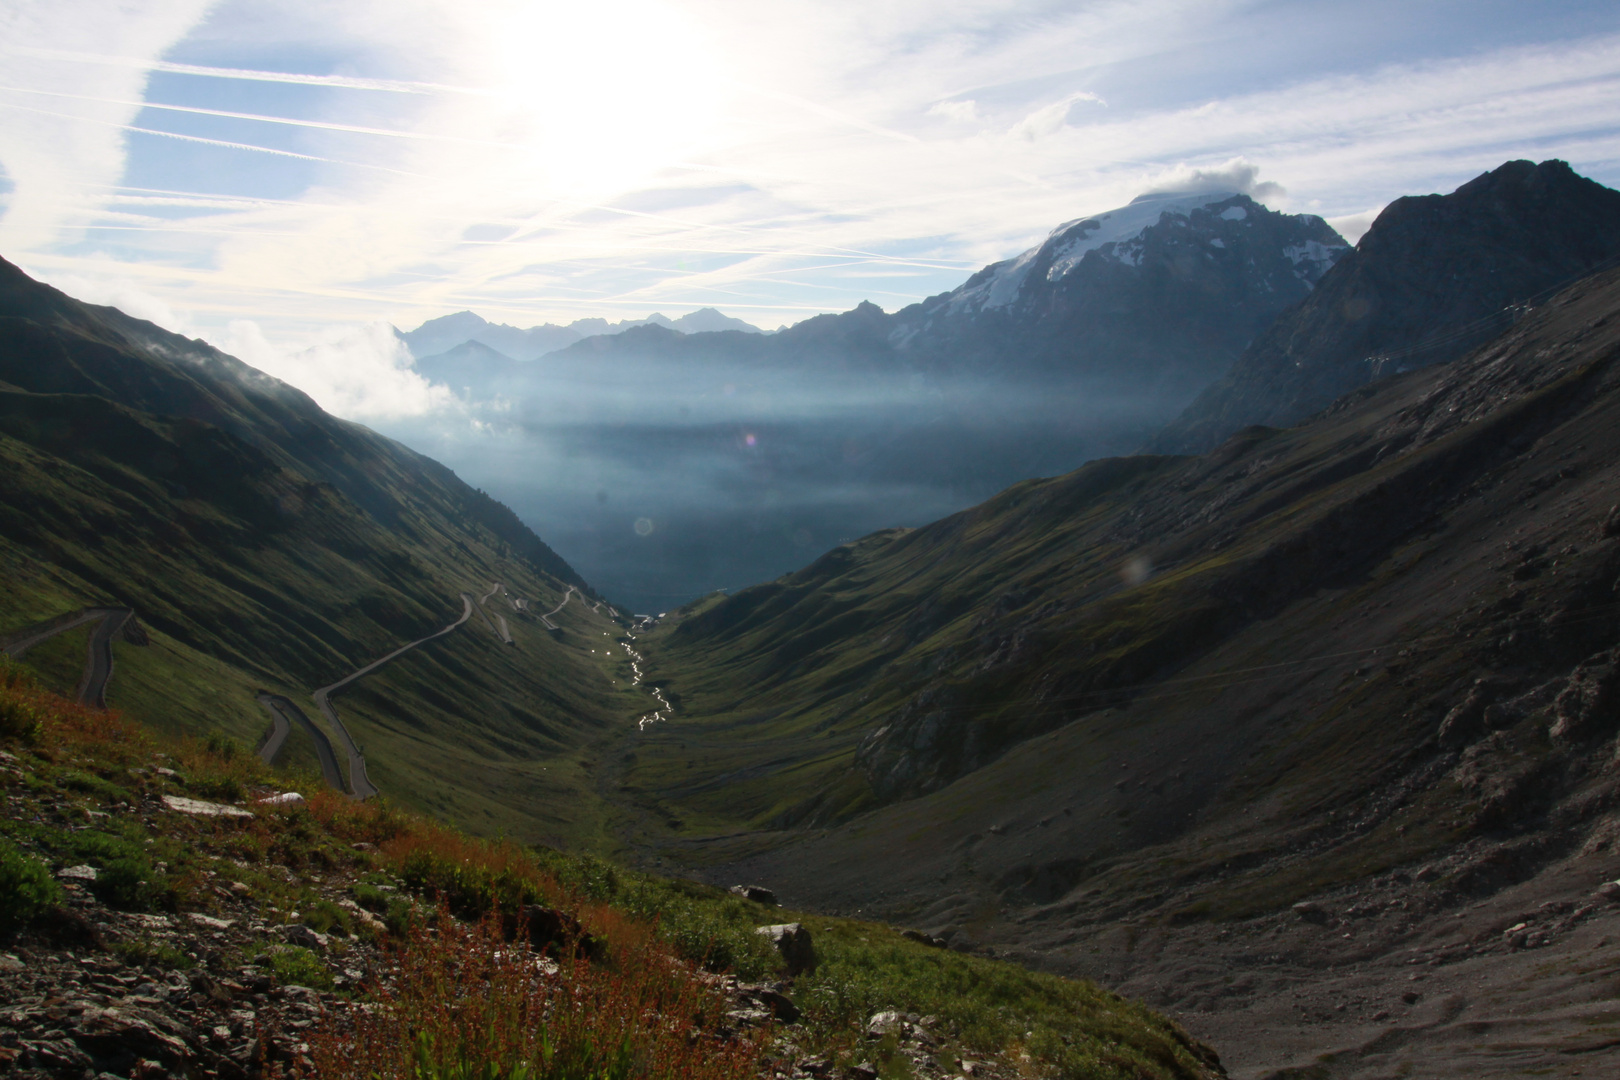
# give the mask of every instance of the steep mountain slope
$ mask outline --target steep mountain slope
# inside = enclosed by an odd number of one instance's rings
[[[1616,872],[1620,602],[1620,271],[1573,286],[1468,359],[1371,384],[1298,429],[1248,428],[1206,458],[1148,457],[1097,461],[1065,477],[1030,482],[931,527],[868,537],[781,581],[695,606],[637,642],[677,715],[627,746],[619,780],[644,806],[644,843],[807,902],[904,919],[958,943],[1027,949],[1030,961],[1101,975],[1182,1014],[1215,1012],[1194,1028],[1226,1050],[1233,1033],[1303,1065],[1339,1036],[1367,1048],[1321,1076],[1394,1074],[1400,1046],[1469,1046],[1449,1065],[1430,1059],[1417,1075],[1463,1074],[1478,1066],[1478,1025],[1497,1010],[1481,979],[1542,1020],[1534,1061],[1551,1061],[1595,1020],[1591,995],[1615,965],[1584,968],[1566,985],[1546,981],[1598,942],[1591,888]],[[1425,1013],[1411,1000],[1339,1015],[1343,1032],[1284,1046],[1293,985],[1326,1011],[1400,970],[1409,959],[1473,966],[1435,974],[1459,989],[1451,1007]],[[1247,974],[1241,989],[1223,988],[1235,964]],[[1383,1036],[1410,1018],[1424,1033]],[[1561,951],[1520,959],[1526,942]]]
[[[483,598],[496,580],[548,610],[584,582],[505,507],[459,481],[448,469],[358,425],[328,415],[303,394],[208,347],[107,309],[78,303],[0,263],[0,564],[8,586],[0,598],[0,634],[88,605],[131,606],[153,639],[147,649],[119,642],[109,702],[168,731],[227,732],[251,744],[270,723],[256,696],[262,688],[309,703],[307,693],[451,622],[463,609],[462,592]],[[533,613],[509,612],[519,647],[507,648],[476,624],[385,668],[344,694],[339,705],[371,761],[373,781],[403,802],[437,806],[472,823],[554,838],[599,828],[575,758],[600,727],[640,704],[618,704],[610,679],[577,630],[599,637],[613,626],[577,602],[562,618],[577,632],[572,640],[556,640]],[[77,681],[85,629],[29,652],[28,659],[69,688]]]
[[[1620,194],[1575,174],[1565,162],[1511,161],[1446,195],[1408,196],[1388,205],[1351,253],[1337,262],[1311,297],[1276,321],[1219,382],[1210,387],[1150,445],[1159,452],[1204,452],[1246,424],[1294,424],[1347,392],[1375,379],[1459,357],[1511,325],[1519,306],[1620,258]]]

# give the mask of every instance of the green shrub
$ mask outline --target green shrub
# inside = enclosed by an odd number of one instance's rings
[[[79,771],[66,771],[58,777],[58,783],[65,788],[94,796],[104,803],[115,802],[133,803],[136,801],[129,791],[122,787],[95,775]]]
[[[779,973],[781,958],[772,944],[755,931],[760,922],[747,902],[711,889],[693,890],[682,883],[652,879],[638,879],[624,884],[613,903],[637,917],[657,921],[659,936],[670,944],[681,957],[716,972],[729,971],[746,980],[760,979]]]
[[[313,952],[303,947],[287,945],[275,947],[261,956],[258,961],[268,967],[280,983],[305,986],[317,990],[330,991],[334,985],[332,973]]]
[[[356,903],[366,910],[379,915],[384,914],[389,908],[389,895],[375,885],[369,882],[362,881],[352,885],[351,892]]]
[[[31,745],[39,739],[43,723],[43,715],[39,709],[27,702],[8,697],[0,697],[0,739],[15,740]]]
[[[156,943],[146,939],[122,939],[112,946],[113,952],[129,965],[138,967],[153,966],[174,970],[187,970],[197,965],[195,959],[166,943]]]
[[[416,926],[420,918],[417,905],[407,897],[393,896],[388,899],[386,910],[383,915],[382,920],[391,934],[402,937],[410,933]]]
[[[123,857],[107,861],[98,871],[98,877],[89,887],[103,903],[118,909],[132,911],[147,910],[155,905],[154,901],[161,891],[154,883],[155,874],[151,865],[144,857]]]
[[[337,933],[343,936],[354,936],[351,913],[329,900],[319,900],[306,910],[304,916],[304,923],[320,933]]]
[[[0,840],[0,935],[6,935],[27,924],[44,911],[61,902],[62,891],[45,866],[38,860],[23,854],[7,842]]]

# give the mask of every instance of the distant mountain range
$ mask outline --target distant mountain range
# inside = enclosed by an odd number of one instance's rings
[[[867,374],[904,370],[942,378],[976,377],[1103,382],[1135,392],[1162,395],[1166,418],[1230,366],[1242,350],[1285,309],[1301,300],[1350,246],[1318,216],[1280,214],[1237,192],[1144,195],[1125,207],[1073,220],[1057,227],[1043,243],[1013,259],[985,267],[956,289],[888,314],[869,302],[843,313],[813,317],[771,335],[736,333],[740,326],[697,330],[696,312],[687,326],[653,318],[580,339],[556,351],[550,366],[624,358],[821,367]],[[404,337],[419,358],[431,356],[431,343],[474,340],[516,359],[521,351],[510,335],[540,333],[493,326],[465,313],[432,322]]]
[[[768,579],[845,539],[891,525],[921,525],[1030,476],[1060,474],[1091,458],[1137,449],[1193,400],[1281,313],[1302,300],[1349,246],[1319,217],[1274,212],[1240,192],[1148,194],[1126,206],[1066,222],[1030,251],[977,272],[958,288],[889,314],[869,302],[843,313],[814,317],[770,335],[729,330],[686,333],[653,322],[586,337],[532,361],[506,338],[524,333],[457,315],[412,332],[417,370],[474,403],[488,402],[492,425],[530,440],[521,460],[496,472],[475,442],[447,440],[431,451],[512,501],[596,587],[641,611],[660,610],[713,589]],[[643,517],[656,527],[650,535],[632,534],[630,525]],[[429,343],[460,339],[436,354]]]
[[[471,311],[463,311],[431,320],[408,332],[395,331],[413,355],[419,359],[448,351],[467,342],[477,342],[513,360],[528,361],[587,337],[618,334],[638,326],[659,326],[682,334],[723,331],[736,331],[759,334],[764,332],[745,321],[727,316],[711,306],[673,319],[654,313],[646,318],[613,323],[601,318],[584,318],[565,325],[548,323],[523,329],[504,324],[492,323]]]

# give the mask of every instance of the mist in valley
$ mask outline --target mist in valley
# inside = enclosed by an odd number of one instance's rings
[[[838,544],[883,528],[924,524],[983,500],[1019,480],[1067,471],[1096,456],[1129,452],[1185,403],[1185,393],[1143,396],[1100,381],[1063,383],[941,378],[913,371],[853,372],[832,366],[759,366],[653,358],[592,363],[556,355],[480,372],[475,366],[423,365],[455,392],[463,410],[376,424],[506,503],[605,596],[638,612],[661,612],[718,589],[733,590],[798,569]]]

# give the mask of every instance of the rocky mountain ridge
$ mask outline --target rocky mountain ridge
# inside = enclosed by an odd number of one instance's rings
[[[1339,260],[1310,298],[1281,316],[1216,383],[1148,445],[1159,452],[1204,452],[1248,424],[1286,425],[1298,422],[1369,381],[1460,357],[1505,330],[1527,305],[1620,259],[1620,194],[1578,175],[1563,161],[1511,161],[1445,195],[1408,196],[1389,203],[1351,253]]]

